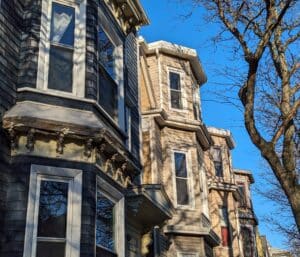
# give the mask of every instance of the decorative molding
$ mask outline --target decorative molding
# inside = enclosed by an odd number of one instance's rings
[[[31,153],[34,149],[34,138],[35,130],[34,128],[30,128],[27,134],[27,140],[26,147]]]
[[[93,139],[91,138],[89,138],[86,142],[84,154],[86,157],[90,158],[92,154],[93,146]]]
[[[14,129],[15,128],[11,128],[8,130],[10,141],[11,150],[13,150],[17,149],[18,145],[17,137],[16,132]]]

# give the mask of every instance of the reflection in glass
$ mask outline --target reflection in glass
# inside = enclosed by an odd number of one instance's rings
[[[73,50],[69,49],[66,49],[59,46],[51,46],[50,50],[49,71],[48,88],[68,92],[72,92],[73,76]]]
[[[51,30],[51,34],[50,38],[51,42],[53,42],[70,46],[74,46],[74,39],[75,17],[75,12],[74,8],[56,3],[53,3],[52,6]]]
[[[96,221],[96,244],[106,248],[113,251],[115,250],[114,247],[114,203],[107,198],[98,190],[97,195],[97,200]]]
[[[178,177],[182,177],[186,178],[187,177],[186,162],[186,158],[185,154],[181,153],[175,153],[175,164],[176,176]]]
[[[109,75],[114,79],[115,77],[115,57],[114,55],[115,47],[111,41],[101,27],[100,28],[98,33],[99,41],[98,49],[99,55],[99,60],[101,64]]]
[[[67,183],[52,181],[41,181],[40,192],[39,208],[38,225],[38,237],[43,237],[66,238],[66,227],[67,211],[68,189],[68,185]]]
[[[184,179],[176,178],[176,183],[177,199],[177,203],[180,205],[187,205],[189,204],[188,187],[187,183],[187,179]]]
[[[181,90],[180,83],[180,75],[178,73],[170,72],[170,88],[173,89],[177,90]]]
[[[36,257],[65,257],[65,243],[47,242],[38,242],[37,244]]]
[[[178,109],[182,109],[182,103],[180,79],[180,74],[172,72],[170,72],[169,75],[170,90],[171,98],[171,107],[174,108]]]

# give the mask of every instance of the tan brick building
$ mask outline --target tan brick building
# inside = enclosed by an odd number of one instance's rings
[[[242,216],[244,212],[252,211],[252,207],[248,187],[253,180],[250,173],[233,169],[230,151],[235,147],[230,131],[205,126],[201,117],[201,105],[199,87],[206,82],[206,77],[195,50],[162,41],[147,44],[144,40],[140,38],[140,101],[142,120],[142,156],[143,170],[142,183],[147,184],[162,184],[175,209],[173,216],[169,221],[161,226],[159,230],[169,242],[168,248],[156,249],[162,254],[156,256],[197,257],[203,256],[238,257],[256,256],[254,228],[256,224],[254,216]],[[249,227],[251,224],[251,239],[241,234],[241,224]],[[245,186],[247,195],[243,193],[237,181]],[[241,205],[243,199],[248,202],[247,206]],[[249,241],[243,243],[243,239]]]

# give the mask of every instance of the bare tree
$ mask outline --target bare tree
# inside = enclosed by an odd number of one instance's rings
[[[299,40],[300,34],[300,1],[296,0],[209,0],[181,0],[181,3],[186,2],[192,4],[193,8],[202,7],[206,9],[209,20],[219,22],[222,26],[222,30],[215,38],[219,40],[234,40],[232,46],[233,52],[239,54],[247,69],[240,69],[243,73],[239,78],[239,98],[243,110],[245,127],[253,143],[258,149],[271,168],[286,196],[290,205],[299,231],[300,231],[300,196],[299,173],[299,140],[300,134],[299,130],[300,84]]]
[[[258,182],[255,187],[255,191],[264,198],[273,204],[273,209],[272,213],[267,213],[263,218],[271,227],[273,231],[282,235],[285,239],[285,243],[291,253],[296,257],[300,256],[300,234],[298,230],[294,220],[292,216],[290,205],[280,185],[272,173],[273,172],[266,172],[269,168],[263,165],[261,174],[259,174],[261,179]]]

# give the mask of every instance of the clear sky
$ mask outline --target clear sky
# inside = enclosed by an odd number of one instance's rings
[[[216,32],[216,25],[204,22],[203,10],[196,10],[194,14],[188,19],[183,19],[180,15],[188,12],[188,8],[179,3],[174,0],[141,0],[145,10],[151,22],[150,25],[141,29],[140,34],[145,38],[147,42],[151,42],[159,40],[163,40],[196,49],[200,58],[208,78],[207,82],[201,89],[203,119],[206,125],[223,128],[231,130],[236,143],[236,147],[233,151],[233,163],[235,168],[241,168],[253,171],[255,181],[260,182],[261,156],[251,142],[244,128],[243,121],[243,115],[238,109],[231,105],[222,104],[222,99],[216,94],[211,93],[212,89],[222,90],[222,83],[227,80],[215,72],[216,67],[230,66],[229,55],[226,46],[215,46],[209,40]],[[273,211],[273,205],[252,191],[254,208],[260,222],[259,227],[261,234],[265,234],[273,247],[284,248],[284,238],[277,233],[274,233],[263,220],[264,215]],[[236,97],[236,92],[232,92],[233,96]]]

